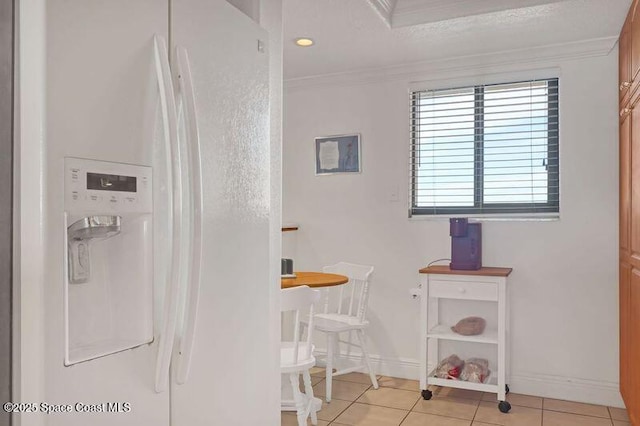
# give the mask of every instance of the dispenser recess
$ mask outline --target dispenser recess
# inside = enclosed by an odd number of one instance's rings
[[[127,350],[153,341],[153,250],[152,171],[150,167],[65,157],[65,196],[64,231],[65,274],[64,313],[66,333],[65,365],[70,365]]]

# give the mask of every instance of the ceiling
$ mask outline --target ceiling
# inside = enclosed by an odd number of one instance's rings
[[[632,0],[283,0],[284,39],[284,76],[288,80],[312,76],[350,72],[459,57],[522,49],[618,36]],[[317,44],[309,48],[299,48],[292,41],[301,35],[313,38]]]

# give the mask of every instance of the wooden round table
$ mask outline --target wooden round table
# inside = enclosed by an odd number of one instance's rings
[[[296,278],[281,278],[281,289],[306,285],[313,288],[324,287],[328,287],[348,283],[348,277],[343,275],[319,272],[295,272]]]

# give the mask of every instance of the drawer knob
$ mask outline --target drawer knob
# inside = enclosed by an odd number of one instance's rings
[[[466,289],[462,287],[461,287],[457,290],[462,294],[466,293]]]

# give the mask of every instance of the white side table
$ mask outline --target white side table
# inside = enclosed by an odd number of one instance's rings
[[[507,278],[511,272],[511,268],[484,267],[479,270],[472,271],[452,270],[448,266],[436,265],[419,270],[421,286],[413,292],[420,300],[420,389],[425,400],[431,399],[432,393],[427,386],[432,385],[496,393],[500,411],[507,413],[511,407],[505,399],[509,390],[506,382],[507,360],[506,344],[508,331]],[[459,380],[435,378],[433,371],[428,371],[429,364],[435,368],[439,362],[438,343],[444,340],[497,345],[497,371],[493,371],[484,383],[475,383]],[[483,334],[472,336],[466,336],[455,333],[451,329],[452,324],[441,324],[439,315],[440,299],[451,299],[494,302],[498,313],[497,324],[488,324]]]

